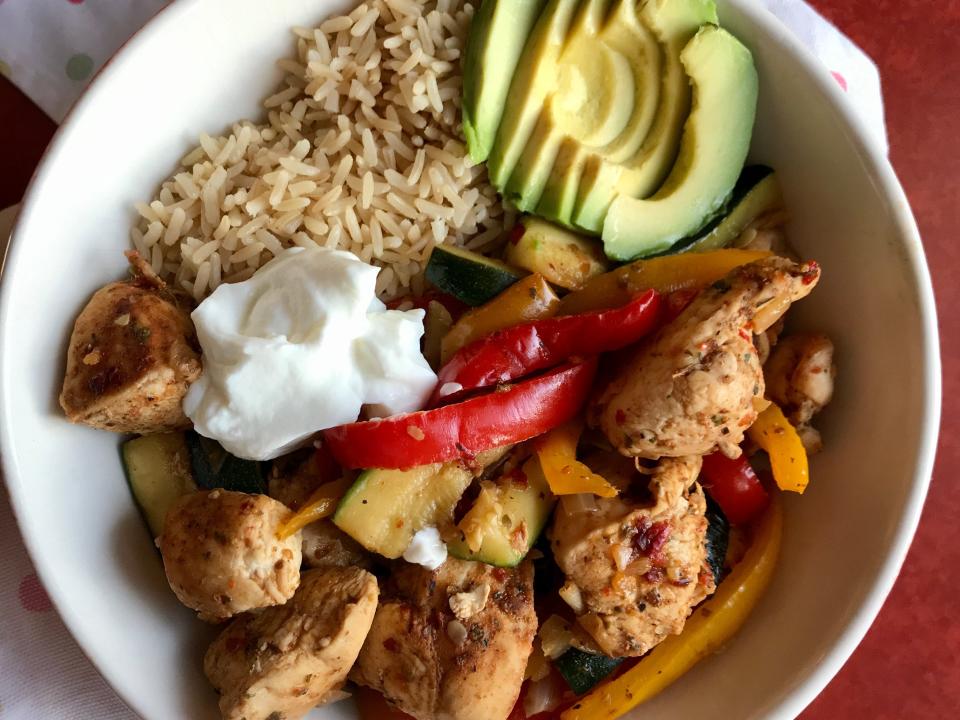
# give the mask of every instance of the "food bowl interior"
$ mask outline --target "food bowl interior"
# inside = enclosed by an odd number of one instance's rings
[[[180,606],[166,585],[158,554],[132,502],[118,458],[119,437],[66,423],[57,404],[67,339],[77,312],[96,288],[123,275],[133,202],[148,198],[202,131],[217,132],[236,119],[259,117],[258,103],[280,79],[273,61],[292,52],[291,25],[316,23],[344,2],[180,0],[161,13],[99,77],[57,136],[28,194],[6,265],[2,291],[2,429],[4,470],[23,534],[45,584],[73,634],[108,680],[137,712],[151,719],[217,717],[216,698],[202,674],[202,653],[213,632]],[[827,449],[813,460],[811,486],[803,497],[788,497],[785,544],[774,584],[740,635],[721,654],[710,658],[642,709],[644,719],[792,717],[821,689],[861,638],[895,576],[919,513],[930,467],[938,408],[939,373],[930,287],[907,205],[887,165],[867,144],[825,70],[809,61],[774,20],[742,0],[721,4],[722,21],[755,52],[762,85],[752,158],[775,166],[785,190],[792,240],[803,256],[820,260],[824,273],[820,287],[791,314],[792,326],[827,331],[837,344],[839,371],[836,398],[820,422]],[[339,703],[310,717],[353,717],[350,703]]]

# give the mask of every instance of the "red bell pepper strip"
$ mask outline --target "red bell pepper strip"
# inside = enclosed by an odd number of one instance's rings
[[[587,398],[597,367],[596,357],[577,364],[567,364],[550,372],[515,385],[502,386],[495,391],[457,403],[430,410],[404,414],[383,419],[357,422],[325,430],[324,438],[331,452],[340,464],[349,468],[406,468],[459,459],[470,459],[485,450],[523,441],[541,434],[569,420],[579,412]]]
[[[703,487],[718,504],[731,523],[740,524],[749,522],[763,512],[769,502],[769,497],[753,468],[745,456],[732,460],[718,451],[704,457],[701,474]]]
[[[647,290],[620,308],[544,319],[507,328],[480,339],[459,350],[439,371],[437,387],[429,405],[434,406],[456,395],[478,389],[508,382],[545,368],[551,367],[575,355],[593,355],[619,349],[638,341],[657,326],[661,317],[661,296],[655,290]],[[458,386],[450,393],[451,384]]]

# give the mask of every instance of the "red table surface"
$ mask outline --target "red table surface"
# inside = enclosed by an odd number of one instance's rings
[[[917,2],[913,0],[816,0],[812,3],[878,61],[882,76],[893,164],[906,190],[919,224],[932,274],[939,308],[944,374],[944,411],[936,470],[919,530],[900,577],[875,624],[845,667],[802,716],[806,720],[894,720],[960,717],[960,622],[954,620],[960,587],[960,498],[954,478],[960,471],[960,427],[952,400],[960,391],[960,325],[952,314],[960,304],[960,284],[952,278],[960,265],[960,123],[960,1]],[[0,77],[0,158],[0,208],[17,202],[56,126],[7,81]]]

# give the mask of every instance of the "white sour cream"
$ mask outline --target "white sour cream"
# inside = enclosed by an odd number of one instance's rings
[[[411,563],[420,565],[430,570],[435,570],[445,562],[448,554],[446,545],[442,540],[438,531],[435,527],[427,527],[416,532],[407,548],[402,555],[403,559]]]
[[[373,413],[384,416],[421,409],[437,380],[420,351],[423,310],[390,311],[375,297],[375,283],[379,269],[363,262],[350,253],[323,249],[290,248],[268,263],[247,281],[221,285],[191,313],[203,353],[204,374],[190,388],[183,405],[199,434],[218,440],[232,455],[257,461],[274,458],[298,447],[317,431],[357,420],[362,405],[371,405]]]

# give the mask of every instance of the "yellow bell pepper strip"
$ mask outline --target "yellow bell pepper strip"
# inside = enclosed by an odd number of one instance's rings
[[[582,420],[574,419],[550,431],[537,442],[536,450],[541,467],[552,492],[556,495],[567,495],[583,493],[591,493],[605,498],[614,497],[618,494],[618,490],[605,479],[592,471],[583,463],[576,459],[576,449],[583,427]]]
[[[769,585],[777,562],[783,529],[783,512],[779,495],[774,495],[769,506],[755,528],[753,541],[743,558],[721,584],[715,594],[693,612],[680,635],[671,635],[629,669],[615,679],[596,688],[561,714],[561,720],[614,720],[656,695],[683,675],[701,660],[718,651],[742,626]]]
[[[579,290],[571,293],[562,300],[558,314],[563,315],[622,306],[643,290],[652,289],[665,293],[679,290],[703,288],[720,279],[736,267],[770,256],[769,251],[752,251],[737,249],[723,249],[701,253],[685,253],[636,261],[591,279]]]
[[[303,507],[280,524],[277,531],[277,538],[282,541],[307,525],[332,515],[344,493],[350,487],[351,483],[346,477],[323,484],[312,494]]]
[[[561,301],[541,274],[532,274],[519,280],[487,303],[464,314],[444,337],[441,343],[441,356],[443,365],[461,348],[472,342],[504,328],[554,316]]]
[[[799,434],[776,404],[770,403],[748,430],[748,437],[769,454],[774,479],[778,487],[784,491],[803,493],[809,482],[808,458]]]

